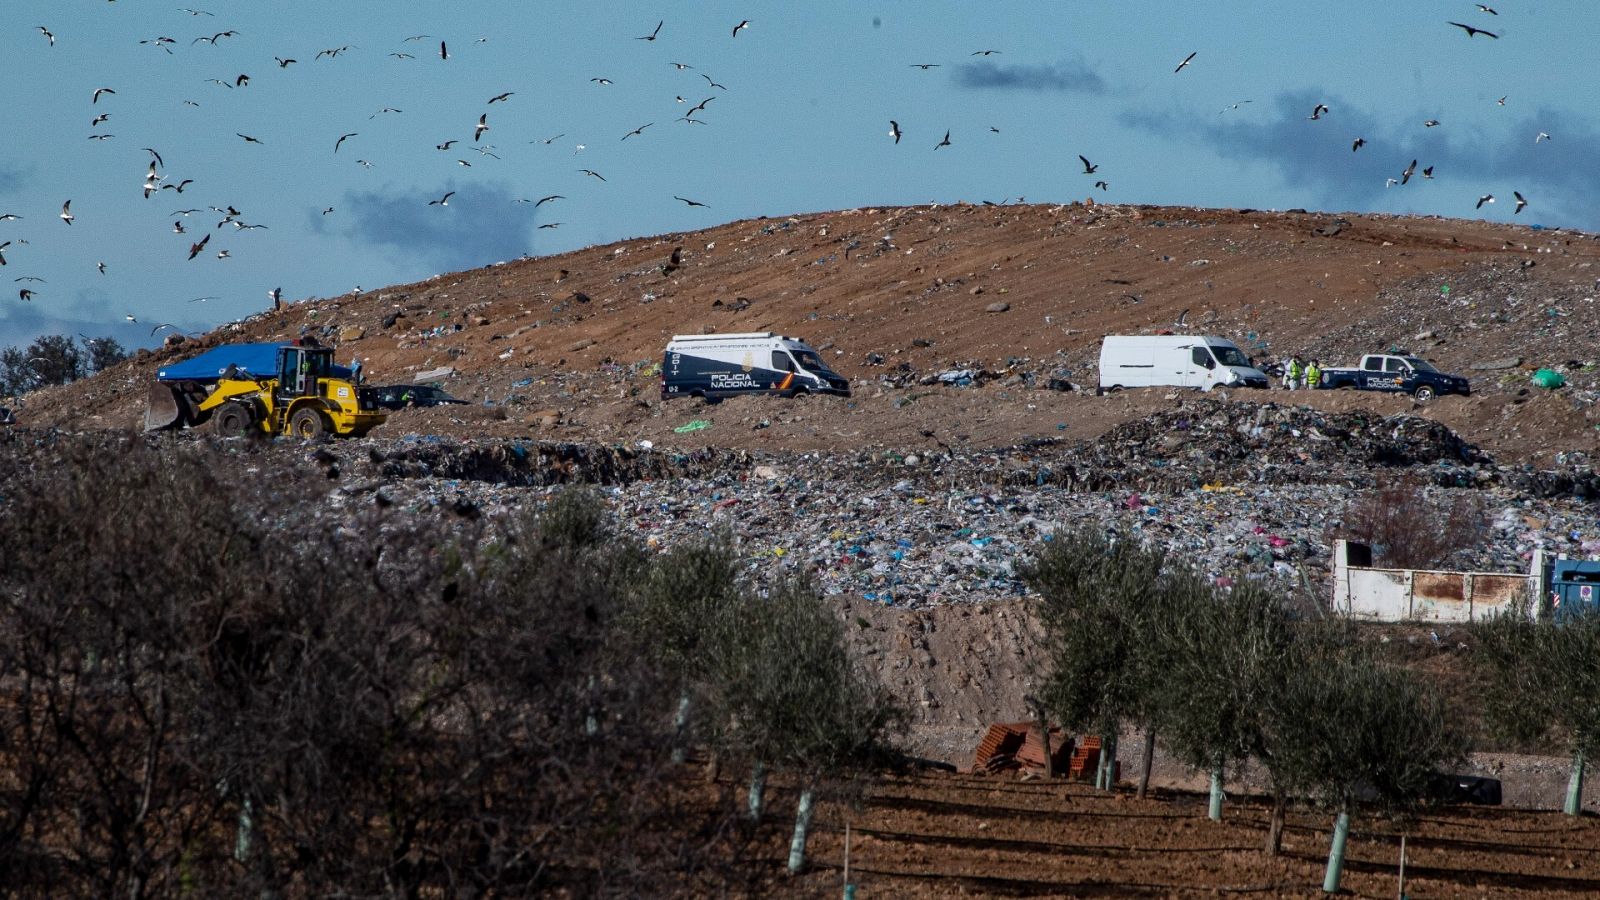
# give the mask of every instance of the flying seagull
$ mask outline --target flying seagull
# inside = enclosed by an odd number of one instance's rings
[[[1428,119],[1423,123],[1425,127],[1430,128],[1438,126],[1440,124],[1439,120],[1433,119]]]
[[[974,51],[969,55],[978,56],[987,56],[1002,53],[999,50],[987,49],[986,50]]]
[[[706,204],[680,196],[674,195],[674,199],[678,200],[685,203],[691,207],[704,207],[709,208]]]
[[[477,142],[483,132],[489,130],[490,126],[488,126],[486,121],[487,113],[481,115],[474,129],[474,142]]]
[[[441,41],[439,49],[440,57],[443,60],[447,60],[449,57],[445,40]]]
[[[1422,170],[1423,179],[1433,179],[1433,168],[1435,167],[1430,165]]]
[[[1482,12],[1492,15],[1498,15],[1496,10],[1484,4],[1476,4],[1477,8]]]
[[[893,138],[894,143],[898,144],[902,135],[900,128],[895,120],[890,120],[891,128],[888,133]]]
[[[1480,197],[1475,205],[1475,209],[1480,209],[1486,203],[1492,203],[1496,201],[1492,194],[1487,194]]]
[[[1180,72],[1184,68],[1192,61],[1197,54],[1197,51],[1191,53],[1182,60],[1174,70],[1174,73]]]
[[[1107,182],[1103,180],[1095,182],[1094,187],[1098,188],[1104,191],[1108,190],[1109,186]]]
[[[537,227],[540,229],[554,229],[559,228],[562,223],[558,222],[553,223],[542,224]]]
[[[925,71],[931,68],[940,66],[940,64],[931,64],[923,63],[921,64],[910,64],[910,67],[918,68]]]
[[[1363,137],[1357,137],[1352,144],[1352,152],[1358,151],[1360,147],[1364,146],[1366,142]]]
[[[286,58],[274,57],[274,59],[281,68],[285,68],[291,64],[297,63],[297,60],[292,58]]]
[[[340,136],[336,141],[334,149],[334,152],[337,153],[341,144],[347,139],[359,135],[356,133],[347,133]]]
[[[726,86],[720,84],[711,79],[710,76],[701,73],[701,77],[705,79],[711,87],[726,90]]]
[[[1331,111],[1327,105],[1319,103],[1314,107],[1312,115],[1308,117],[1311,120],[1319,120],[1323,114]]]
[[[50,46],[54,46],[55,35],[44,26],[37,26],[38,31],[47,38]]]
[[[0,266],[3,266],[7,264],[2,251],[11,244],[11,241],[7,241],[0,244]]]
[[[1517,191],[1513,191],[1514,196],[1516,201],[1515,205],[1514,214],[1519,214],[1527,204],[1527,202],[1523,196]]]
[[[113,94],[117,93],[113,89],[106,87],[94,89],[92,96],[92,104],[98,102],[99,97],[103,94]]]
[[[191,244],[189,252],[188,259],[192,260],[198,256],[208,242],[210,237],[208,232],[200,241]]]
[[[604,182],[606,180],[598,173],[589,169],[580,169],[579,171],[584,174],[594,177]]]
[[[626,140],[629,137],[637,135],[641,135],[644,129],[649,127],[654,123],[647,123],[634,129],[623,136],[622,140]]]
[[[1535,142],[1536,144],[1542,141],[1551,139],[1550,133],[1540,131],[1536,136]]]
[[[75,218],[70,209],[70,199],[63,204],[61,212],[59,216],[64,222],[70,226]]]
[[[1415,171],[1418,160],[1413,159],[1404,171],[1399,183],[1402,185],[1406,184],[1413,175]]]
[[[535,204],[536,208],[548,202],[560,199],[567,199],[562,195],[549,195],[538,200]]]
[[[90,128],[93,128],[110,118],[111,114],[98,114],[91,122]]]
[[[1098,168],[1098,164],[1092,164],[1087,158],[1080,154],[1078,157],[1083,164],[1084,168],[1084,174],[1092,174],[1096,172]]]
[[[249,143],[262,144],[264,143],[257,138],[240,133],[235,134]]]
[[[26,288],[21,288],[19,291],[19,298],[24,301],[31,301],[36,292]]]
[[[514,95],[515,92],[505,92],[492,97],[487,101],[489,104],[506,101],[509,97]]]
[[[636,38],[638,40],[655,41],[664,23],[664,20],[659,22],[652,33],[648,35]]]
[[[748,27],[750,23],[749,20],[743,20],[732,28],[732,37],[736,38],[739,31]]]
[[[1500,36],[1486,30],[1476,28],[1466,24],[1450,21],[1448,24],[1464,29],[1469,39],[1477,34],[1482,34],[1492,39],[1496,39]]]
[[[434,205],[447,206],[450,198],[456,191],[450,191],[443,195],[440,199],[429,201],[428,205]]]
[[[937,149],[941,147],[951,145],[950,136],[950,132],[947,130],[942,141],[935,145],[934,149]]]
[[[452,145],[458,141],[454,139],[451,139],[436,145],[436,149],[441,150],[448,150]]]

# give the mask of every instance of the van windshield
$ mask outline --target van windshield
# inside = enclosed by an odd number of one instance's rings
[[[792,354],[802,368],[808,371],[819,372],[825,372],[830,371],[828,367],[814,351],[807,349],[792,349]]]
[[[1210,348],[1220,364],[1227,366],[1250,367],[1252,362],[1236,347],[1230,347],[1211,346]]]

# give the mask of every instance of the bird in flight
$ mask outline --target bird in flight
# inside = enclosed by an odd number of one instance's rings
[[[340,136],[336,141],[334,151],[336,154],[343,142],[349,138],[357,136],[359,135],[356,133],[347,133]]]
[[[1536,136],[1535,142],[1536,144],[1542,141],[1551,139],[1550,133],[1540,131]]]
[[[604,86],[613,84],[612,80],[602,77],[591,77],[590,81]]]
[[[679,72],[687,69],[693,69],[693,66],[676,62],[668,63],[675,67]]]
[[[440,199],[429,201],[428,205],[434,205],[447,206],[450,198],[456,191],[450,191],[443,195]]]
[[[706,204],[680,196],[674,195],[674,199],[678,200],[685,203],[691,207],[704,207],[709,208]]]
[[[90,140],[105,140],[115,138],[114,134],[105,133],[107,134],[93,134],[87,137]]]
[[[606,181],[600,174],[589,169],[580,169],[579,172],[597,178],[603,182]]]
[[[1225,108],[1219,111],[1219,114],[1238,109],[1243,104],[1254,102],[1247,99],[1236,102]]]
[[[564,133],[552,137],[538,140],[537,142],[549,145],[564,136]],[[533,141],[529,142],[533,144]]]
[[[1102,180],[1095,182],[1094,187],[1098,188],[1104,191],[1108,190],[1109,186],[1107,182]]]
[[[1485,194],[1478,199],[1474,209],[1481,209],[1482,206],[1487,203],[1494,203],[1495,199],[1492,194]]]
[[[1360,147],[1364,146],[1367,143],[1363,137],[1357,137],[1352,144],[1352,152],[1358,151]]]
[[[264,143],[257,138],[240,133],[236,133],[236,135],[242,138],[248,143],[262,144]]]
[[[638,40],[655,41],[664,23],[664,19],[663,21],[658,21],[658,24],[653,32],[648,35],[636,38]]]
[[[91,122],[90,128],[98,127],[97,126],[111,117],[111,114],[98,114]]]
[[[739,31],[748,27],[750,23],[749,20],[743,20],[732,28],[732,37],[736,38]]]
[[[286,58],[274,57],[274,59],[281,68],[285,68],[291,64],[297,63],[297,60],[292,58]]]
[[[637,135],[641,135],[644,129],[649,127],[654,123],[647,123],[634,129],[623,136],[622,140],[625,140],[629,137]]]
[[[3,252],[5,248],[11,245],[11,241],[0,243],[0,267],[7,264],[4,257]]]
[[[448,60],[449,57],[445,40],[441,41],[439,49],[440,57],[443,60]]]
[[[1180,72],[1184,68],[1189,65],[1197,54],[1197,51],[1191,53],[1182,60],[1174,70],[1174,73]]]
[[[0,214],[0,221],[5,221],[20,220],[21,216],[14,214],[6,213],[8,214]]]
[[[487,114],[483,113],[480,117],[474,129],[474,142],[477,142],[483,132],[489,130],[486,120]]]
[[[910,64],[910,67],[921,69],[925,71],[934,67],[939,67],[941,64],[932,64],[922,63],[920,64]]]
[[[987,49],[986,50],[974,51],[969,55],[976,56],[987,56],[1002,53],[999,50]]]
[[[243,86],[247,86],[251,77],[246,74],[241,73],[235,80],[235,86],[241,87]]]
[[[63,204],[61,212],[59,216],[64,222],[70,226],[75,218],[70,209],[70,199]]]
[[[542,224],[537,227],[540,229],[554,229],[559,228],[562,223],[558,222],[553,223]]]
[[[950,136],[948,129],[940,143],[935,145],[935,149],[945,146],[951,145]]]
[[[1406,184],[1413,175],[1415,171],[1418,160],[1413,159],[1404,171],[1399,183],[1402,185]]]
[[[471,167],[472,165],[471,163],[463,159],[458,159],[457,162],[460,165],[464,167]]]
[[[1098,168],[1098,164],[1092,164],[1087,158],[1080,154],[1078,157],[1084,166],[1084,174],[1092,174],[1096,172]]]
[[[204,248],[209,241],[210,234],[208,233],[202,237],[200,241],[191,244],[188,257],[189,261],[195,259]]]
[[[1484,4],[1476,4],[1477,8],[1482,12],[1492,15],[1498,15],[1496,10]]]
[[[891,128],[888,133],[893,139],[897,145],[901,139],[902,133],[896,120],[890,120]]]
[[[1323,114],[1331,111],[1327,105],[1319,103],[1313,108],[1313,113],[1307,118],[1311,120],[1319,120]]]
[[[708,76],[701,72],[701,77],[705,79],[711,87],[726,90],[726,86],[717,83]]]
[[[391,107],[384,107],[369,117],[369,120],[376,118],[377,115],[388,113],[403,113],[403,110]]]
[[[549,202],[560,199],[567,199],[562,195],[548,195],[535,202],[535,208]]]
[[[44,26],[37,26],[38,31],[47,38],[50,46],[53,46],[55,41],[55,35]]]
[[[174,221],[173,228],[174,233],[178,234],[182,234],[186,233],[181,221]]]
[[[1422,175],[1424,179],[1433,179],[1433,166],[1430,165],[1422,170]]]
[[[1425,127],[1430,128],[1438,126],[1440,124],[1439,120],[1433,119],[1428,119],[1423,123]]]
[[[448,150],[453,144],[459,141],[455,139],[451,139],[436,145],[436,149],[441,150]]]
[[[1515,204],[1514,214],[1519,214],[1527,204],[1527,202],[1523,196],[1517,191],[1513,191],[1516,203]]]
[[[1476,28],[1466,24],[1451,21],[1447,23],[1463,29],[1469,38],[1478,34],[1482,34],[1490,38],[1497,39],[1500,35],[1485,30]]]
[[[35,292],[26,288],[21,288],[19,291],[19,298],[24,301],[30,301],[35,296]]]
[[[171,189],[181,194],[188,185],[193,183],[193,179],[184,179],[176,184],[169,184],[163,185],[161,189]]]
[[[489,104],[506,101],[509,97],[514,95],[515,92],[505,92],[490,98],[487,102]]]
[[[695,112],[700,111],[705,109],[707,104],[717,98],[713,97],[709,97],[687,111],[686,116],[692,116]]]
[[[113,94],[117,93],[113,89],[106,87],[98,88],[93,91],[91,103],[97,103],[102,94]]]

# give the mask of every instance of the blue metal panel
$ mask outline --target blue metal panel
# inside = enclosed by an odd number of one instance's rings
[[[285,342],[232,344],[220,346],[187,360],[171,364],[157,371],[157,380],[162,382],[191,381],[203,383],[215,383],[230,365],[236,365],[241,372],[258,377],[277,377],[277,355],[279,348],[291,345]],[[330,376],[348,379],[351,375],[350,368],[330,364]]]

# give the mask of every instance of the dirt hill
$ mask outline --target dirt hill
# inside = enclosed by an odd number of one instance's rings
[[[450,366],[443,385],[475,406],[397,414],[381,431],[765,448],[836,450],[1003,446],[1038,437],[1083,439],[1175,403],[1169,391],[1149,390],[1095,398],[1095,357],[1102,335],[1171,329],[1229,336],[1261,360],[1295,352],[1346,365],[1365,352],[1401,347],[1473,378],[1473,398],[1445,397],[1422,410],[1506,462],[1547,462],[1558,453],[1597,451],[1595,343],[1600,327],[1594,304],[1600,244],[1589,234],[1433,218],[1076,204],[1061,206],[950,206],[862,209],[735,222],[698,232],[628,240],[551,257],[515,260],[359,294],[307,299],[136,358],[95,377],[29,396],[19,405],[24,423],[75,428],[136,428],[154,369],[220,342],[287,339],[308,332],[338,346],[339,358],[362,356],[370,382],[410,381],[416,373]],[[693,399],[662,404],[651,366],[673,333],[770,330],[805,337],[853,381],[856,396],[791,402],[748,397],[709,409]],[[1413,412],[1409,398],[1320,391],[1291,398],[1320,407]],[[1570,382],[1557,393],[1530,387],[1531,368],[1555,366]],[[940,372],[978,369],[973,386],[928,385]],[[1064,393],[1045,389],[1053,376],[1090,390]],[[698,417],[713,427],[683,435],[671,429]]]

